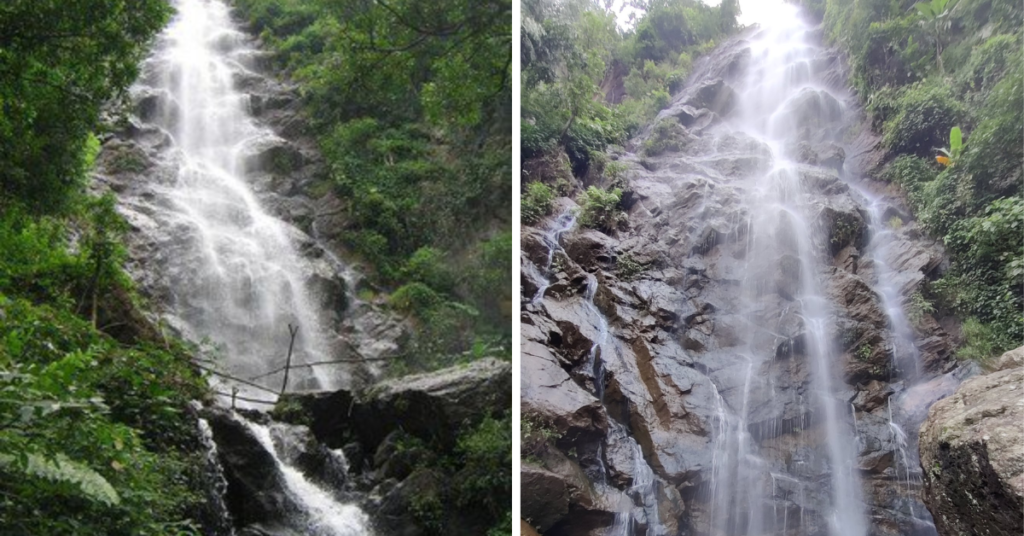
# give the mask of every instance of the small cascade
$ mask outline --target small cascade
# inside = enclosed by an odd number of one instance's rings
[[[614,524],[608,532],[608,536],[638,536],[637,527],[642,524],[647,526],[647,536],[662,536],[665,532],[661,525],[658,509],[658,497],[657,478],[644,457],[642,448],[623,425],[612,419],[611,426],[619,432],[612,435],[625,438],[630,444],[633,465],[632,482],[617,508]],[[594,300],[599,289],[599,282],[594,274],[588,274],[584,291],[584,302],[590,312],[590,317],[597,319],[598,336],[589,352],[586,367],[593,375],[595,396],[604,404],[604,383],[605,379],[604,348],[609,336],[609,325],[605,316],[598,308]],[[602,474],[601,479],[607,483],[607,470],[601,457],[604,451],[603,444],[598,452]],[[644,513],[644,524],[638,519],[635,510],[638,506]]]
[[[538,289],[530,303],[537,303],[542,300],[546,291],[550,284],[551,271],[554,260],[555,253],[562,250],[560,242],[562,235],[572,229],[576,223],[576,216],[570,209],[555,218],[551,226],[543,236],[543,241],[548,250],[546,262],[540,270],[542,277],[538,279],[545,282]],[[529,264],[529,269],[537,270],[533,264]]]
[[[585,301],[593,316],[598,319],[598,337],[590,349],[587,362],[594,379],[594,390],[598,399],[604,402],[604,382],[605,368],[603,363],[602,346],[606,343],[609,333],[609,328],[607,320],[597,307],[594,301],[598,288],[597,278],[592,274],[588,274],[586,287],[584,293]]]
[[[297,467],[285,461],[298,455],[295,444],[289,440],[287,425],[262,425],[243,419],[236,415],[252,433],[266,451],[274,456],[276,465],[282,476],[290,498],[300,507],[300,511],[287,520],[289,527],[309,536],[371,536],[369,518],[356,506],[339,503],[335,497],[309,480]]]
[[[889,266],[887,260],[898,236],[891,223],[884,221],[885,205],[883,199],[872,195],[865,190],[854,188],[864,199],[869,217],[867,222],[871,239],[865,249],[865,255],[871,259],[877,282],[874,288],[880,295],[883,307],[892,329],[892,349],[894,378],[910,382],[916,381],[922,374],[919,351],[914,343],[915,337],[913,327],[906,311],[906,304],[909,297],[905,296],[904,289],[905,280]]]
[[[625,494],[617,508],[614,524],[604,533],[608,536],[641,536],[637,529],[642,525],[646,527],[646,536],[665,536],[665,530],[661,523],[658,507],[658,481],[653,471],[643,456],[642,448],[632,437],[626,436],[630,444],[633,465],[632,482],[629,487],[625,490]],[[614,427],[622,427],[615,422]]]

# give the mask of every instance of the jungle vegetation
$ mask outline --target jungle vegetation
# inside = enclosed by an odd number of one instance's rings
[[[617,172],[614,162],[609,162],[604,152],[611,146],[624,144],[669,103],[670,96],[681,88],[695,61],[737,30],[738,0],[725,0],[713,7],[696,0],[649,0],[629,3],[640,13],[621,26],[614,12],[590,0],[523,0],[521,37],[522,59],[522,104],[523,212],[526,224],[541,218],[551,209],[543,203],[548,191],[570,196],[576,189],[574,178],[606,176],[613,183]],[[584,204],[608,199],[592,191],[579,200]],[[586,218],[590,225],[607,226],[612,221],[602,218]],[[583,207],[583,212],[588,214],[608,207]]]
[[[405,362],[393,368],[395,373],[436,368],[486,355],[510,355],[512,313],[511,294],[511,0],[418,2],[408,0],[237,0],[236,4],[268,47],[276,51],[275,64],[282,74],[299,84],[312,132],[319,142],[330,172],[325,185],[348,202],[345,241],[387,291],[391,305],[415,320],[420,332],[408,346]]]
[[[950,270],[926,289],[925,297],[941,313],[949,313],[963,319],[964,346],[958,352],[961,357],[986,359],[1020,345],[1024,338],[1024,102],[1024,7],[1014,0],[933,0],[917,3],[906,0],[800,0],[822,20],[827,39],[847,52],[852,71],[851,80],[882,138],[889,159],[880,177],[899,186],[925,230],[944,244],[952,260]]]
[[[171,14],[162,0],[9,0],[0,5],[0,533],[26,535],[135,535],[200,534],[204,502],[199,481],[203,464],[194,419],[187,416],[188,402],[205,397],[205,382],[190,366],[191,350],[179,341],[166,338],[138,312],[140,299],[121,267],[126,254],[119,235],[126,229],[110,198],[96,198],[86,193],[90,170],[98,151],[101,105],[123,98],[151,39]]]

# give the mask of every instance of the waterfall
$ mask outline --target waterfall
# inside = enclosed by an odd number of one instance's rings
[[[720,423],[711,488],[713,510],[709,533],[752,536],[793,529],[786,497],[813,485],[799,476],[800,466],[824,466],[828,475],[830,496],[823,498],[820,512],[832,536],[866,536],[869,524],[856,467],[856,431],[845,401],[838,397],[843,384],[837,368],[838,355],[831,341],[833,309],[823,290],[826,268],[821,251],[829,245],[822,240],[818,209],[808,201],[799,164],[791,160],[792,146],[813,136],[823,142],[838,133],[846,113],[841,99],[814,77],[812,67],[820,51],[813,43],[812,28],[802,21],[796,6],[786,5],[750,39],[751,59],[747,73],[736,85],[738,108],[727,117],[723,130],[759,151],[770,153],[770,171],[739,178],[747,192],[746,205],[750,219],[746,239],[746,266],[741,286],[740,312],[754,333],[777,334],[778,319],[762,314],[766,287],[773,278],[789,298],[797,331],[781,347],[803,354],[810,368],[806,397],[791,389],[788,422],[775,416],[768,422],[755,420],[763,401],[783,398],[768,371],[778,366],[776,353],[766,353],[762,338],[750,335],[739,356],[746,364],[739,405]],[[789,430],[818,426],[824,445],[819,451],[796,451],[790,468],[773,467],[758,453],[762,442],[778,436],[781,428]],[[790,490],[783,494],[778,483],[782,479]]]
[[[144,64],[141,78],[132,89],[142,123],[134,126],[134,134],[147,142],[157,166],[141,178],[146,187],[128,191],[120,200],[152,253],[142,277],[163,291],[164,318],[188,339],[213,346],[209,366],[215,373],[210,382],[221,403],[265,409],[282,389],[286,356],[292,355],[287,391],[328,390],[345,385],[348,379],[331,367],[302,366],[331,360],[336,336],[331,336],[330,315],[310,286],[313,276],[323,277],[323,269],[299,253],[313,241],[296,228],[272,215],[262,203],[267,190],[254,179],[296,154],[287,152],[288,143],[252,117],[249,95],[241,88],[263,78],[255,71],[260,53],[232,20],[230,6],[222,0],[174,0],[175,15]],[[282,490],[259,490],[255,493],[285,493],[293,507],[282,519],[270,520],[274,533],[347,536],[372,534],[367,517],[357,506],[345,502],[310,479],[298,468],[299,446],[291,444],[283,425],[265,425],[250,421],[232,409],[230,416],[244,426],[273,463],[267,470],[281,474]],[[224,493],[229,486],[217,462],[219,449],[205,420],[198,424],[207,449],[214,492]],[[332,270],[345,271],[338,259],[325,255]],[[230,523],[222,500],[216,497],[217,509]],[[335,460],[340,468],[348,467],[343,459]],[[333,273],[340,280],[347,274]]]
[[[268,148],[283,142],[270,129],[257,123],[250,115],[248,96],[236,88],[237,82],[253,75],[249,68],[257,54],[247,38],[232,22],[228,5],[218,0],[182,0],[175,2],[176,16],[158,41],[154,55],[146,62],[135,93],[156,95],[161,103],[152,123],[169,134],[172,141],[164,156],[173,175],[156,188],[162,210],[159,218],[168,235],[161,247],[174,251],[160,269],[171,291],[170,319],[190,340],[208,340],[218,348],[217,367],[229,375],[250,380],[283,366],[289,345],[289,325],[299,327],[292,362],[299,364],[328,360],[329,352],[325,324],[305,281],[309,270],[295,248],[295,229],[266,212],[248,180],[254,169],[274,163],[260,161]],[[315,367],[291,371],[290,390],[335,387],[341,380]],[[275,391],[281,387],[281,375],[262,378],[257,382]],[[266,398],[267,394],[250,386],[239,385],[246,398]]]

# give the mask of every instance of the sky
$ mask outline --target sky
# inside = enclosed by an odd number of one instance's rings
[[[743,25],[751,25],[769,19],[776,11],[777,6],[784,4],[784,0],[740,0],[741,14],[738,21]],[[628,26],[629,13],[636,10],[629,8],[620,10],[625,0],[616,0],[614,4],[613,11],[618,12],[618,18],[620,26]],[[703,0],[710,5],[717,5],[721,0]]]

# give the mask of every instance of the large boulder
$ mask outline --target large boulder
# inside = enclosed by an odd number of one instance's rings
[[[966,380],[952,396],[935,403],[920,430],[920,452],[923,475],[924,501],[935,519],[935,523],[941,536],[967,534],[990,536],[1007,536],[1024,534],[1024,400],[1024,367],[1018,366]]]
[[[457,366],[433,372],[383,381],[358,394],[346,391],[288,396],[289,404],[300,407],[317,439],[332,448],[339,448],[355,439],[366,452],[374,452],[389,434],[398,429],[443,449],[453,446],[460,431],[489,415],[497,417],[511,409],[511,363],[488,357],[464,366]]]

